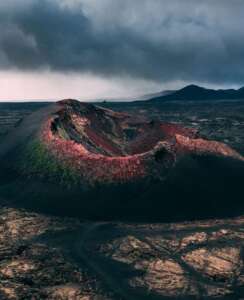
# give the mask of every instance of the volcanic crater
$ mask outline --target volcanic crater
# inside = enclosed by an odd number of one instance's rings
[[[197,131],[174,124],[164,123],[157,121],[153,121],[147,122],[138,116],[133,116],[98,107],[91,104],[86,104],[73,100],[64,100],[58,103],[60,109],[45,123],[43,132],[41,133],[43,142],[54,156],[67,163],[69,167],[79,170],[80,175],[83,175],[83,180],[87,179],[90,183],[95,181],[110,182],[117,182],[140,178],[148,176],[155,176],[161,178],[169,168],[173,167],[177,159],[187,153],[204,154],[211,154],[231,157],[242,160],[242,157],[236,152],[224,144],[198,139]]]
[[[0,148],[0,156],[2,168],[1,176],[6,181],[7,176],[12,180],[3,189],[9,199],[13,198],[17,202],[53,212],[97,218],[149,218],[155,218],[161,220],[175,218],[208,217],[213,215],[236,214],[243,205],[239,198],[229,203],[232,192],[241,193],[244,170],[242,156],[226,144],[201,138],[196,130],[176,124],[145,120],[140,114],[136,115],[114,111],[90,104],[68,99],[42,109],[23,120],[15,130],[6,137]]]

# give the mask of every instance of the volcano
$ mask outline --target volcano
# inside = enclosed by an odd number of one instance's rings
[[[232,215],[239,214],[244,208],[242,201],[242,183],[244,176],[244,157],[223,143],[202,139],[196,130],[173,124],[156,121],[147,122],[139,116],[114,111],[90,104],[68,99],[43,108],[24,119],[0,144],[0,160],[1,164],[0,179],[0,194],[3,198],[11,200],[14,204],[42,211],[66,215],[74,215],[94,219],[165,220]]]

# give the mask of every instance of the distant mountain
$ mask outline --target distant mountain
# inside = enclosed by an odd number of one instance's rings
[[[197,100],[225,100],[244,99],[244,87],[236,90],[234,89],[230,89],[222,90],[224,89],[217,90],[204,88],[196,85],[189,85],[179,90],[173,92],[169,94],[155,97],[152,97],[149,101],[157,102],[160,101],[181,100],[187,101],[188,100],[194,101]]]

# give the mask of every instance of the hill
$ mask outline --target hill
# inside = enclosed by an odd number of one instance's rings
[[[163,95],[158,97],[153,97],[148,101],[152,102],[169,101],[175,100],[184,101],[192,100],[190,101],[207,100],[231,100],[244,99],[244,88],[241,88],[237,90],[234,89],[218,90],[204,88],[196,85],[190,85],[167,95]]]
[[[244,208],[242,201],[242,186],[244,171],[243,157],[225,144],[202,139],[195,130],[173,124],[156,121],[146,122],[135,116],[68,99],[45,107],[25,118],[0,144],[0,196],[12,200],[15,205],[23,206],[40,211],[65,215],[76,215],[92,219],[169,220],[188,219],[199,217],[239,214]]]

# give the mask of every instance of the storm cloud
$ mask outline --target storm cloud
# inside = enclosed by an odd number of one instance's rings
[[[0,70],[20,70],[33,71],[46,69],[56,72],[86,72],[107,78],[116,77],[127,77],[158,82],[182,81],[187,82],[205,82],[215,84],[244,84],[244,20],[243,16],[244,8],[244,0],[198,0],[60,0],[10,0],[0,5]]]

